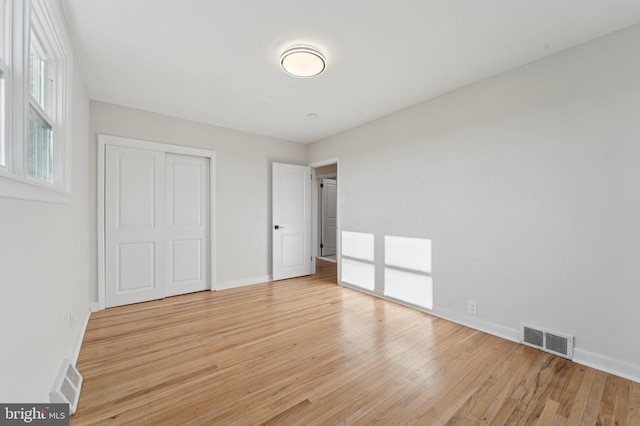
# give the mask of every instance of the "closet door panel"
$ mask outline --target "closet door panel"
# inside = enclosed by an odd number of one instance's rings
[[[208,236],[209,232],[209,158],[166,153],[167,234],[168,256],[166,273],[167,279],[167,296],[204,290],[209,288]]]
[[[164,153],[155,151],[114,146],[106,146],[105,180],[105,228],[106,306],[109,307],[162,298],[164,296],[165,272],[164,264],[166,247],[164,214],[165,196],[165,162]]]

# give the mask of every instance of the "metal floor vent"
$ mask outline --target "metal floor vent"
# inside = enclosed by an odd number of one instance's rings
[[[530,326],[525,324],[521,324],[520,342],[526,345],[546,351],[572,360],[573,354],[573,337],[571,336],[537,327]]]
[[[69,403],[69,415],[75,414],[78,402],[83,379],[78,371],[66,358],[63,362],[61,369],[54,383],[54,386],[50,393],[50,402],[55,403]]]

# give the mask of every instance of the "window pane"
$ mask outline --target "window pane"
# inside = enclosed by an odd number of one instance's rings
[[[41,115],[31,107],[29,115],[29,137],[27,149],[27,167],[29,175],[37,178],[49,183],[53,183],[53,160],[52,137],[52,126],[45,120],[41,116]]]
[[[8,52],[6,51],[7,47],[9,24],[8,19],[8,6],[6,0],[0,0],[0,59],[4,59],[5,63],[9,61],[7,61]]]
[[[43,108],[45,108],[44,101],[44,69],[45,61],[32,45],[30,49],[30,66],[29,83],[30,93],[33,97],[40,105]]]
[[[6,108],[5,85],[4,71],[0,68],[0,166],[6,166],[6,150],[5,146],[6,140]]]

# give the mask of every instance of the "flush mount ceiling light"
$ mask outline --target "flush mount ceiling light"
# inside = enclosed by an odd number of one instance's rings
[[[293,46],[285,51],[281,56],[280,61],[283,70],[289,74],[298,77],[313,77],[318,75],[323,72],[326,66],[326,61],[323,55],[315,48],[308,46]]]

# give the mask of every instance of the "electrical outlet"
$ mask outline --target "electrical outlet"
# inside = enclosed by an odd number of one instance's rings
[[[468,302],[468,313],[473,314],[477,314],[477,305],[476,301],[470,300]]]

